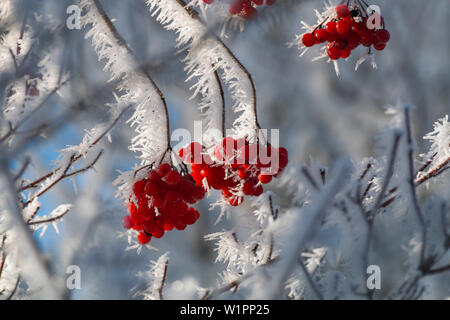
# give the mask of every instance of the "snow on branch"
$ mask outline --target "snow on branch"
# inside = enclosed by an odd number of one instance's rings
[[[145,277],[148,284],[148,288],[140,294],[143,295],[145,300],[163,300],[163,290],[166,280],[169,260],[168,256],[168,252],[159,257],[157,261],[153,261],[150,269],[146,272],[139,276]]]
[[[300,232],[297,227],[291,231],[288,237],[290,245],[286,247],[279,261],[279,269],[276,276],[272,279],[274,286],[267,290],[267,297],[277,297],[283,289],[285,283],[296,264],[301,253],[304,249],[308,241],[310,241],[324,217],[328,208],[332,205],[334,197],[341,189],[346,179],[350,172],[350,164],[347,162],[341,162],[336,169],[335,177],[328,183],[305,210],[301,216],[297,216],[290,225],[301,226]]]
[[[438,175],[450,168],[450,124],[448,114],[446,116],[436,122],[435,122],[433,131],[424,136],[424,139],[431,141],[431,146],[429,152],[422,156],[428,161],[424,167],[422,168],[417,176],[417,183],[421,183],[429,179],[430,177]]]
[[[110,73],[110,80],[119,80],[117,90],[121,95],[116,98],[117,102],[112,106],[116,113],[120,111],[127,106],[131,105],[135,107],[135,111],[129,121],[136,131],[136,135],[132,140],[130,150],[140,153],[140,158],[143,164],[146,164],[157,161],[170,145],[169,137],[170,133],[168,114],[165,100],[161,92],[152,79],[136,62],[132,52],[116,29],[98,1],[94,0],[79,0],[84,13],[81,20],[84,27],[90,26],[90,30],[86,33],[86,38],[91,38],[93,46],[100,60],[105,60],[104,70]],[[161,139],[161,132],[165,133],[167,139]]]
[[[35,66],[36,70],[32,73],[26,64],[30,56],[35,53],[32,49],[37,45],[36,36],[30,24],[38,22],[34,18],[25,13],[23,19],[17,16],[16,7],[10,3],[9,9],[4,11],[10,15],[5,20],[11,19],[18,22],[12,22],[8,27],[8,32],[0,38],[0,70],[8,75],[9,84],[5,88],[2,110],[0,117],[0,142],[8,141],[10,145],[15,133],[42,108],[46,105],[48,101],[69,79],[68,74],[63,74],[62,60],[64,48],[60,33],[56,32],[57,25],[50,20],[44,28],[54,33],[54,46],[50,49],[46,49],[40,60]]]
[[[0,228],[8,238],[15,243],[16,248],[20,250],[21,263],[20,266],[23,274],[30,285],[36,285],[43,288],[43,295],[48,298],[55,299],[61,297],[61,290],[52,279],[51,273],[40,252],[40,250],[34,241],[31,231],[22,216],[22,209],[17,199],[17,194],[15,190],[14,183],[10,173],[6,168],[5,159],[0,156],[0,188],[2,191],[0,194],[0,211],[2,214],[0,217]]]
[[[222,71],[222,78],[230,90],[235,103],[232,109],[239,115],[234,122],[235,135],[255,137],[256,130],[259,126],[256,111],[256,89],[251,75],[223,42],[210,31],[200,19],[196,12],[181,0],[146,0],[153,16],[168,30],[174,31],[177,35],[177,46],[187,50],[186,61],[187,65],[188,79],[197,78],[197,82],[192,88],[203,97],[201,108],[208,108],[206,115],[209,125],[219,127],[219,122],[221,118],[219,105],[221,101],[214,73],[216,69]]]

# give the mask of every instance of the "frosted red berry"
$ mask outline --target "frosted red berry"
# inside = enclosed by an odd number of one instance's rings
[[[380,29],[375,32],[375,42],[378,43],[385,43],[389,42],[390,38],[390,32],[385,29]]]
[[[348,20],[344,20],[346,19],[342,20],[341,20],[336,23],[336,30],[338,34],[343,35],[347,35],[350,30],[352,26],[351,22]]]
[[[318,44],[326,43],[326,52],[331,60],[345,59],[351,56],[352,52],[361,45],[370,48],[372,47],[376,50],[381,51],[385,49],[387,44],[390,40],[390,32],[384,28],[384,18],[381,16],[383,28],[375,29],[369,29],[367,25],[368,18],[364,9],[355,5],[351,7],[351,12],[347,5],[343,4],[335,7],[336,14],[331,14],[325,19],[326,23],[322,23],[315,27],[312,32],[304,33],[301,39],[301,43],[304,47],[308,48]]]
[[[328,34],[326,30],[324,29],[319,29],[314,32],[314,36],[316,37],[316,43],[322,43],[328,40]]]
[[[231,5],[229,9],[230,13],[230,14],[234,15],[238,14],[243,10],[245,1],[243,0],[235,0]]]
[[[312,47],[315,43],[316,45],[316,38],[313,34],[309,33],[305,33],[307,34],[303,35],[302,40],[303,44],[307,47]]]
[[[171,165],[167,163],[163,163],[158,167],[157,172],[161,178],[165,177],[167,173],[171,171]]]
[[[123,226],[125,229],[129,229],[133,227],[133,220],[132,222],[131,216],[125,216],[122,221],[123,225]]]
[[[335,21],[331,21],[327,23],[325,29],[329,34],[333,34],[337,33],[336,24],[336,22]]]
[[[145,231],[143,231],[139,233],[138,238],[139,244],[140,242],[143,246],[144,245],[150,242],[151,238],[152,238],[151,236],[146,234]]]
[[[181,177],[178,171],[174,170],[169,171],[165,177],[165,181],[167,185],[171,186],[175,186],[180,182],[181,178]]]
[[[344,18],[350,15],[350,13],[349,9],[347,5],[340,5],[335,8],[336,14],[337,14],[339,18]]]
[[[341,56],[341,50],[335,41],[327,45],[327,51],[328,55],[331,60],[336,60],[340,58]]]
[[[375,43],[374,46],[375,49],[379,51],[381,51],[385,49],[386,48],[386,44],[384,43]]]
[[[165,232],[175,228],[182,230],[196,221],[199,216],[198,212],[190,210],[188,204],[193,204],[202,199],[205,195],[205,191],[202,186],[197,186],[193,177],[184,170],[182,174],[176,170],[168,163],[163,163],[156,168],[150,171],[147,178],[135,182],[133,186],[133,193],[134,197],[130,196],[129,211],[130,215],[123,218],[122,222],[124,228],[138,231],[138,241],[142,244],[148,243],[152,237],[157,238],[161,238]],[[189,223],[179,222],[184,219]],[[190,212],[188,217],[186,212]]]

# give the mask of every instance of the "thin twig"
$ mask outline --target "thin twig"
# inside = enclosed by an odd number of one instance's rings
[[[134,54],[130,47],[126,43],[124,39],[117,30],[101,4],[99,0],[92,0],[94,5],[113,36],[117,40],[118,45],[126,49],[130,56],[134,58]],[[165,115],[166,132],[166,136],[167,148],[171,148],[170,137],[170,122],[168,109],[166,100],[162,92],[156,84],[152,77],[150,75],[145,69],[141,68],[140,70],[143,74],[150,82],[159,96],[162,103]]]
[[[27,221],[27,224],[30,225],[35,225],[49,223],[60,220],[62,218],[69,212],[70,212],[70,208],[66,208],[62,213],[57,216],[43,219],[35,220],[31,220]]]
[[[317,283],[316,283],[307,269],[301,257],[297,260],[300,265],[302,269],[309,284],[313,290],[319,300],[324,300],[324,298],[321,292],[318,287]]]
[[[394,132],[394,139],[388,162],[388,166],[386,171],[381,190],[373,207],[371,211],[371,215],[375,215],[377,213],[381,206],[386,192],[394,172],[395,161],[398,150],[400,139],[402,135],[400,132]]]
[[[21,278],[20,273],[17,277],[14,288],[13,289],[10,293],[6,299],[7,300],[11,300],[17,291]]]
[[[426,222],[419,204],[417,197],[416,189],[416,185],[414,179],[414,168],[413,151],[414,153],[413,145],[411,128],[410,113],[410,109],[406,106],[404,109],[404,118],[406,130],[407,137],[408,173],[408,181],[409,189],[414,211],[420,223],[422,231],[422,240],[420,258],[420,268],[424,268],[425,258],[426,241],[427,231]]]
[[[163,300],[163,289],[166,281],[168,266],[168,260],[166,260],[164,267],[163,275],[160,286],[159,286],[158,290],[159,300]]]
[[[89,149],[93,147],[99,143],[113,128],[118,122],[124,113],[131,108],[131,106],[127,106],[129,107],[124,108],[119,114],[105,130],[92,142],[88,148]],[[39,184],[45,180],[51,177],[62,169],[61,167],[60,167],[48,173],[25,185],[20,187],[17,192],[21,192],[28,189],[36,187]],[[75,156],[74,155],[71,166],[73,164],[84,156],[84,154],[79,154]]]

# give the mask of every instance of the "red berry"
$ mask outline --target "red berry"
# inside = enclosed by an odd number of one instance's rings
[[[165,223],[164,226],[164,231],[171,231],[174,227],[175,226],[171,223]]]
[[[362,32],[360,36],[360,41],[363,46],[370,47],[374,42],[374,37],[372,32],[367,30],[367,31]]]
[[[179,191],[177,190],[168,190],[166,194],[165,195],[165,201],[166,199],[167,203],[170,203],[178,201],[181,197],[181,195]]]
[[[135,213],[137,210],[137,208],[134,202],[130,201],[129,206],[129,210],[130,214]]]
[[[213,0],[203,0],[204,3],[209,4],[211,4],[215,1]]]
[[[336,30],[338,34],[342,35],[346,35],[350,30],[352,26],[351,22],[347,20],[341,20],[337,22],[336,26]]]
[[[336,23],[335,21],[331,21],[327,23],[326,26],[325,30],[328,32],[326,33],[333,34],[337,33],[336,27]]]
[[[165,177],[167,173],[171,171],[171,165],[168,163],[163,163],[158,167],[157,171],[159,175],[161,178]]]
[[[259,185],[255,187],[255,190],[253,195],[256,196],[260,196],[264,191],[262,186],[260,185]]]
[[[141,197],[145,195],[145,189],[146,181],[144,180],[140,180],[136,182],[135,183],[133,187],[133,191],[137,198]]]
[[[203,147],[200,143],[196,142],[192,142],[192,143],[185,147],[179,151],[179,155],[180,157],[184,162],[191,163],[201,164],[203,159],[202,156]]]
[[[180,231],[185,229],[186,228],[186,224],[184,224],[181,222],[178,222],[174,223],[174,225],[177,230],[181,230]]]
[[[288,150],[286,148],[282,147],[281,146],[278,150],[280,156],[284,156],[284,157],[288,158]]]
[[[229,189],[225,188],[222,189],[222,194],[225,198],[229,198],[233,196],[233,195],[230,191]]]
[[[222,142],[223,154],[227,157],[229,158],[233,156],[236,149],[237,142],[234,138],[230,137],[227,137],[222,140]]]
[[[332,42],[327,45],[327,51],[328,55],[331,60],[336,60],[340,58],[341,54],[341,50],[337,44],[335,43],[337,42]]]
[[[245,195],[253,195],[255,191],[255,188],[256,184],[253,179],[251,180],[247,180],[244,184],[242,191]]]
[[[237,206],[239,206],[243,201],[243,197],[238,196],[234,196],[229,199],[229,204],[236,207]]]
[[[313,34],[309,33],[305,33],[302,38],[302,42],[305,46],[306,47],[312,47],[316,42],[316,38]]]
[[[314,32],[314,36],[316,37],[318,43],[322,43],[326,41],[327,41],[328,35],[327,31],[324,29],[319,29]]]
[[[357,32],[356,32],[352,30],[349,35],[348,40],[348,46],[350,50],[353,50],[359,46],[360,42],[360,38]]]
[[[378,43],[385,43],[389,42],[390,38],[390,33],[386,29],[382,29],[375,32],[375,42]]]
[[[145,193],[150,196],[154,196],[158,194],[159,190],[159,188],[158,184],[153,182],[154,181],[148,180],[145,186]]]
[[[350,15],[350,13],[349,9],[347,5],[340,5],[335,8],[337,14],[339,18],[344,18]]]
[[[149,180],[155,183],[157,183],[161,182],[161,178],[156,170],[151,170],[149,174]]]
[[[192,194],[192,195],[196,200],[200,200],[204,198],[206,192],[205,191],[203,188],[204,187],[197,186],[193,189]]]
[[[192,171],[194,172],[191,172],[191,176],[192,176],[194,180],[196,185],[198,186],[202,186],[203,184],[203,180],[204,178],[202,174],[201,175],[201,170],[200,172],[196,171]]]
[[[342,50],[341,53],[341,58],[344,59],[348,58],[350,56],[351,52],[350,48],[348,46],[347,48]]]
[[[148,235],[143,231],[139,233],[138,237],[138,241],[143,245],[147,244],[149,241],[150,243],[150,241],[152,237],[149,235]]]
[[[230,13],[230,14],[234,15],[238,14],[243,10],[245,1],[243,0],[235,0],[232,5],[231,5],[229,9]]]
[[[160,224],[156,224],[155,227],[154,231],[152,232],[152,236],[159,239],[160,238],[164,235],[164,229],[163,225]]]
[[[123,226],[125,229],[129,229],[133,227],[133,220],[132,222],[131,216],[125,216],[122,221],[123,225]]]
[[[386,43],[375,43],[374,46],[375,49],[379,51],[381,51],[385,49],[386,45]]]
[[[181,177],[178,171],[174,170],[172,170],[166,175],[165,180],[166,184],[170,186],[177,186],[181,179]]]
[[[362,22],[354,22],[352,28],[355,32],[362,32],[368,30],[367,27],[366,23]]]
[[[165,198],[165,196],[161,197],[153,197],[152,200],[152,205],[158,208],[164,207],[165,206],[167,202]]]
[[[258,180],[262,183],[265,184],[269,183],[272,179],[272,176],[270,175],[265,175],[261,174],[258,176]]]
[[[246,170],[242,168],[241,168],[236,171],[236,172],[239,178],[244,180],[245,179],[249,178],[250,175],[250,171],[248,170]]]
[[[252,0],[252,4],[253,3],[258,6],[261,5],[263,5],[264,1],[265,0]]]

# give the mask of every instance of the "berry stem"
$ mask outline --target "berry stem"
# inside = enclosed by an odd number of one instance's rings
[[[160,286],[159,285],[158,291],[159,299],[162,300],[163,300],[163,289],[166,281],[167,275],[168,265],[168,261],[166,260],[164,267],[163,275]]]
[[[217,70],[214,70],[215,79],[216,79],[221,97],[222,109],[222,124],[221,122],[222,127],[221,130],[222,134],[222,138],[226,137],[225,136],[226,115],[225,104],[225,99],[223,87],[218,74]],[[213,63],[212,67],[215,68],[215,66]]]
[[[322,22],[315,27],[311,33],[314,34],[314,32],[318,29],[326,22],[327,22],[327,20],[331,17],[326,17]]]

